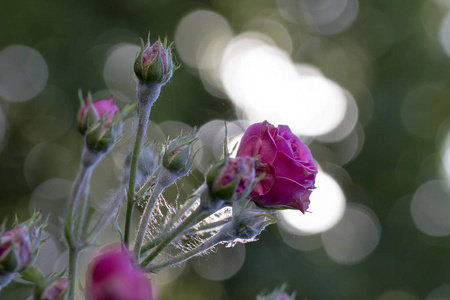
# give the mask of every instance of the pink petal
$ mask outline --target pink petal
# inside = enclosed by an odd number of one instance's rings
[[[261,174],[265,173],[265,174],[264,178],[257,183],[253,189],[250,195],[250,197],[259,197],[264,195],[269,192],[273,185],[275,177],[275,171],[272,165],[263,165],[259,164],[256,168],[255,177],[259,177]]]
[[[275,173],[277,177],[285,177],[297,182],[305,188],[311,188],[313,185],[315,177],[315,173],[309,172],[309,169],[299,162],[288,156],[282,152],[278,152],[277,156],[273,163],[274,169],[275,169]]]
[[[248,127],[243,136],[241,139],[240,146],[238,150],[238,154],[241,146],[246,143],[249,139],[255,136],[260,137],[261,135],[261,131],[262,123],[255,123]]]
[[[261,197],[255,199],[255,201],[264,206],[274,207],[278,206],[283,207],[288,206],[299,209],[304,213],[309,205],[309,196],[310,192],[298,183],[287,178],[280,177],[276,177],[273,185],[271,190],[265,195]]]

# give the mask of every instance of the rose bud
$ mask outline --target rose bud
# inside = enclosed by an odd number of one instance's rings
[[[133,262],[127,250],[123,248],[117,249],[110,249],[96,258],[94,260],[90,267],[90,273],[87,277],[87,300],[105,300],[109,299],[120,300],[153,300],[151,287],[149,279]]]
[[[211,168],[206,177],[207,186],[211,194],[214,198],[220,199],[226,202],[236,201],[245,198],[251,192],[255,178],[255,167],[254,160],[250,157],[243,157],[231,158],[229,157],[220,161]]]
[[[84,135],[88,128],[94,124],[99,121],[105,116],[107,120],[112,121],[114,116],[119,110],[118,106],[116,105],[112,96],[110,98],[93,102],[90,93],[88,95],[84,100],[82,96],[81,91],[79,91],[80,103],[80,107],[78,115],[78,128],[80,132]]]
[[[258,182],[250,194],[249,197],[262,206],[276,208],[294,208],[298,209],[304,213],[308,208],[310,202],[309,197],[314,188],[315,178],[317,171],[317,167],[313,159],[309,149],[297,136],[292,133],[288,126],[282,125],[276,127],[266,121],[262,123],[257,123],[252,125],[247,129],[242,138],[237,153],[237,157],[251,156],[257,158],[256,167],[256,176],[265,174],[264,178]]]
[[[195,152],[193,155],[193,144],[199,139],[195,136],[197,131],[195,130],[188,134],[184,136],[180,136],[170,142],[167,147],[164,153],[162,161],[164,168],[168,170],[172,173],[180,177],[184,175],[189,171],[192,166],[194,160]]]
[[[121,121],[122,117],[119,113],[119,108],[115,103],[113,97],[106,99],[93,102],[90,95],[89,95],[84,103],[83,99],[78,116],[78,127],[81,133],[85,134],[86,145],[91,152],[102,153],[108,152],[116,142],[121,129]]]
[[[32,260],[32,243],[30,239],[30,234],[29,230],[26,226],[22,225],[18,225],[10,231],[3,233],[0,237],[0,272],[4,272],[11,273],[21,271],[25,269]]]
[[[50,282],[45,282],[36,287],[33,299],[38,300],[63,300],[67,299],[68,292],[68,288],[69,284],[67,278],[61,277],[63,278],[51,279]]]
[[[172,44],[168,45],[167,42],[167,34],[163,43],[159,40],[154,43],[155,44],[150,45],[150,35],[145,46],[143,40],[142,42],[141,49],[135,61],[134,68],[135,73],[139,80],[146,83],[163,85],[167,83],[172,76],[173,72],[176,68],[173,63],[172,58]]]

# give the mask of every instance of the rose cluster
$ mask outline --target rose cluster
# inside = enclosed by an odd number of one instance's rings
[[[310,202],[309,197],[313,189],[317,172],[317,167],[308,148],[297,136],[293,134],[288,126],[284,125],[275,126],[265,121],[250,126],[243,135],[235,158],[228,158],[227,163],[220,161],[221,171],[217,171],[217,165],[212,168],[207,177],[207,181],[212,194],[226,200],[232,199],[234,194],[241,194],[254,181],[251,191],[243,196],[250,198],[260,205],[269,208],[291,208],[298,209],[304,213],[308,208]],[[224,196],[227,192],[228,196]]]

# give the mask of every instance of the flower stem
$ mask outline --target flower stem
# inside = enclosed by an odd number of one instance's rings
[[[188,211],[194,206],[200,196],[201,192],[205,189],[206,185],[202,185],[194,192],[190,198],[188,198],[175,215],[171,219],[170,221],[164,229],[161,234],[156,237],[148,243],[144,245],[144,249],[141,249],[140,254],[144,253],[148,251],[156,246],[163,240],[163,236],[172,229],[172,226],[176,224],[184,215]],[[158,182],[163,182],[167,185],[172,181],[167,177],[165,172],[161,172],[161,176],[159,177],[160,181]],[[169,180],[166,179],[161,177],[165,177]]]
[[[77,267],[78,263],[79,251],[78,249],[71,247],[69,253],[69,274],[68,278],[70,286],[69,287],[69,296],[68,300],[74,300],[75,295],[76,283]]]
[[[74,295],[76,278],[78,257],[79,253],[84,246],[80,243],[79,228],[83,228],[83,222],[85,221],[86,205],[82,204],[81,211],[78,208],[78,203],[81,192],[85,184],[86,179],[89,178],[92,171],[96,164],[100,161],[104,154],[96,152],[92,152],[85,146],[82,151],[79,170],[72,186],[69,201],[69,211],[67,223],[70,229],[68,234],[71,236],[66,236],[69,247],[69,279],[70,285],[69,300],[74,300]]]
[[[78,172],[72,186],[69,199],[70,199],[68,220],[68,224],[71,226],[71,230],[73,233],[74,226],[73,221],[78,203],[79,197],[81,193],[82,187],[90,168],[83,163],[83,157],[87,155],[87,151],[84,147],[82,154],[82,161],[79,168]]]
[[[71,232],[73,238],[78,237],[77,230],[78,226],[82,226],[81,222],[84,221],[86,206],[87,205],[83,205],[81,211],[78,208],[78,203],[81,192],[85,184],[86,179],[89,178],[92,171],[96,164],[100,161],[104,154],[102,153],[92,152],[85,146],[82,151],[80,165],[77,175],[73,183],[71,191],[69,198],[69,213],[67,222],[70,226]],[[76,213],[80,213],[80,217],[78,220],[79,224],[75,217]]]
[[[173,241],[176,237],[184,232],[188,228],[194,225],[203,219],[212,212],[203,209],[203,207],[199,207],[190,214],[187,218],[183,220],[181,224],[170,232],[168,234],[154,250],[145,258],[141,264],[141,266],[146,267],[161,251]]]
[[[220,227],[223,226],[230,221],[231,221],[231,217],[230,217],[223,220],[221,220],[214,222],[205,224],[195,229],[193,228],[190,229],[185,232],[186,235],[192,234],[209,231],[215,230]],[[158,235],[153,239],[149,242],[142,246],[141,250],[141,254],[142,254],[150,250],[160,243],[163,239],[163,235]]]
[[[186,261],[195,256],[197,256],[209,250],[219,244],[228,242],[231,240],[226,236],[220,232],[215,235],[197,247],[192,250],[186,252],[174,257],[158,262],[149,264],[146,269],[150,272],[157,272],[166,267],[177,265]]]
[[[151,109],[152,106],[158,97],[160,92],[161,86],[156,84],[150,85],[146,85],[139,81],[137,88],[137,97],[139,101],[139,122],[135,141],[130,170],[129,182],[127,196],[127,208],[124,235],[124,243],[129,247],[131,226],[131,220],[135,204],[134,197],[136,181],[136,177],[140,152],[143,140],[146,135]]]
[[[76,224],[76,228],[75,232],[77,237],[81,238],[82,233],[85,223],[87,205],[90,187],[90,183],[92,172],[92,168],[89,168],[89,169],[86,174],[86,177],[84,181],[83,186],[84,193],[81,205],[80,215],[80,219],[78,223]]]
[[[140,258],[140,253],[145,233],[147,229],[149,220],[152,213],[154,209],[156,201],[163,191],[165,187],[164,185],[158,183],[155,188],[149,200],[146,205],[142,216],[141,217],[135,244],[134,251],[134,257],[137,262]]]

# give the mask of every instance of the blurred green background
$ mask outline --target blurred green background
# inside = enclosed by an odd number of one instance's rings
[[[75,123],[78,107],[77,90],[92,91],[96,100],[113,94],[121,107],[134,100],[132,65],[140,40],[151,30],[153,41],[166,33],[175,43],[175,55],[181,67],[163,90],[152,111],[151,140],[162,140],[184,128],[199,126],[205,148],[196,164],[197,172],[183,186],[189,191],[202,182],[201,174],[217,152],[211,145],[222,138],[222,119],[230,122],[233,136],[238,136],[249,123],[266,119],[271,123],[288,125],[308,143],[323,175],[314,191],[310,212],[305,215],[287,213],[279,216],[284,226],[271,226],[260,237],[259,241],[230,249],[220,248],[209,258],[203,258],[155,277],[154,284],[163,299],[255,299],[257,292],[287,283],[298,299],[374,299],[381,300],[450,299],[450,199],[449,195],[450,161],[450,2],[445,0],[383,0],[215,0],[103,1],[20,0],[1,2],[0,13],[0,219],[16,214],[23,220],[37,207],[52,215],[48,229],[53,238],[43,246],[38,264],[48,273],[64,268],[65,250],[58,217],[64,215],[67,193],[77,170],[82,142]],[[92,200],[100,202],[118,186],[122,161],[130,148],[126,143],[133,132],[131,121],[125,127],[128,135],[98,168],[94,175]],[[18,283],[0,292],[0,299],[26,299],[28,290]],[[104,241],[116,237],[112,232]]]

